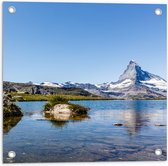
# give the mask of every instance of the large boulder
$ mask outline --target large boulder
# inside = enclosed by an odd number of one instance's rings
[[[4,119],[6,117],[14,117],[14,116],[18,117],[23,116],[23,113],[21,112],[21,108],[17,106],[14,102],[14,100],[13,100],[11,95],[3,94],[3,115]]]
[[[53,120],[54,119],[61,121],[65,121],[69,120],[72,114],[72,109],[71,111],[68,104],[58,104],[56,105],[51,109],[49,111],[45,111],[46,114],[51,115],[49,116],[51,119],[51,116]]]
[[[65,121],[74,119],[78,118],[76,119],[82,119],[87,117],[87,111],[90,109],[79,105],[68,103],[64,103],[62,104],[55,104],[54,106],[47,110],[44,110],[45,114],[45,116],[46,118],[54,120],[54,119],[60,121]]]
[[[54,114],[71,114],[72,112],[72,111],[69,106],[69,104],[58,104],[54,106],[52,110],[51,108],[51,112]]]

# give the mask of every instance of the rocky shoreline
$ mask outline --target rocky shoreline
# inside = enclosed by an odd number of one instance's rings
[[[23,114],[20,107],[19,107],[15,104],[13,99],[11,95],[3,94],[3,115],[4,119],[6,117],[19,117],[23,116]]]

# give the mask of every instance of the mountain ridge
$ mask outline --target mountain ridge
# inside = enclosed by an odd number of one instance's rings
[[[119,99],[147,99],[166,98],[167,96],[167,84],[166,80],[165,80],[159,76],[156,75],[148,72],[142,69],[135,61],[131,60],[124,71],[119,77],[118,81],[116,82],[109,82],[100,84],[82,83],[75,83],[71,82],[59,83],[44,82],[40,84],[36,84],[31,82],[27,83],[28,84],[35,86],[46,87],[50,87],[58,89],[61,88],[66,88],[68,89],[73,88],[77,88],[89,93],[95,95],[103,97]]]

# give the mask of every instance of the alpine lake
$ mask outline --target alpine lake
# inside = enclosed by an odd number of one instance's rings
[[[43,111],[43,107],[46,102],[42,101],[26,102],[17,102],[16,104],[21,107],[24,114],[24,116],[20,118],[9,118],[4,121],[3,148],[4,163],[20,163],[43,162],[79,162],[102,161],[135,161],[166,160],[167,153],[166,148],[166,126],[167,128],[166,120],[167,100],[83,100],[81,101],[70,101],[73,103],[79,104],[90,108],[88,116],[84,117],[62,121],[54,120],[46,120]],[[16,154],[16,158],[8,158],[8,151],[15,151]],[[162,155],[155,155],[155,149],[162,149]]]

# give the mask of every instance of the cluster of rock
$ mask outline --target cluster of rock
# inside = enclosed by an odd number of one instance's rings
[[[49,110],[44,110],[44,111],[46,115],[46,117],[47,117],[53,120],[64,121],[70,120],[76,118],[76,116],[83,118],[83,116],[86,117],[87,115],[87,111],[90,109],[82,106],[77,105],[73,105],[66,103],[64,104],[57,104]]]
[[[4,119],[6,117],[15,117],[13,116],[18,117],[23,116],[23,114],[20,107],[17,106],[14,102],[14,100],[13,100],[11,95],[3,94],[3,115]]]

